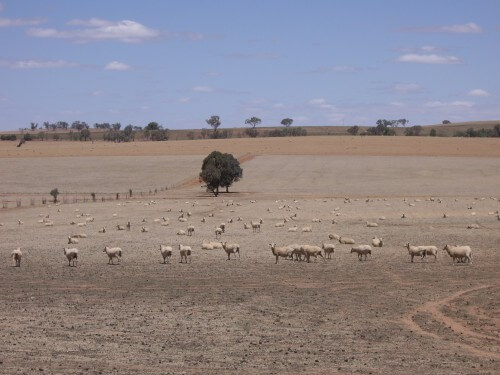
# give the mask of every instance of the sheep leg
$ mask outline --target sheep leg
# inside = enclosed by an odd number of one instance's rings
[[[277,254],[276,256],[276,260],[275,264],[278,264],[278,260],[279,256]]]

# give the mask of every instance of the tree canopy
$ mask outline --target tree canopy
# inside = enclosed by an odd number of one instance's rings
[[[228,192],[231,185],[235,182],[239,181],[242,177],[243,172],[237,159],[232,154],[224,153],[217,151],[213,151],[203,160],[202,169],[199,176],[201,181],[205,182],[207,191],[213,192],[216,197],[219,193],[219,188],[221,187],[226,188],[226,192]]]
[[[281,125],[282,125],[286,127],[290,127],[292,125],[293,121],[293,119],[289,118],[284,118],[283,120],[282,118]]]

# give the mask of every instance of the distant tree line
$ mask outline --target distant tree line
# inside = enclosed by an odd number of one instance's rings
[[[463,131],[459,131],[455,132],[454,136],[457,137],[500,137],[500,124],[496,124],[493,129],[483,129],[485,128],[480,129],[468,128],[465,132]]]

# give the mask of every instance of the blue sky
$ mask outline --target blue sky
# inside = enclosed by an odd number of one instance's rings
[[[204,120],[215,114],[221,117],[223,127],[244,126],[244,119],[253,116],[261,117],[263,125],[278,125],[283,118],[292,117],[295,125],[373,125],[378,118],[409,118],[410,125],[439,123],[443,121],[500,120],[500,0],[370,1],[321,1],[260,0],[246,1],[124,1],[0,0],[0,130],[28,127],[31,122],[58,121],[117,122],[142,126],[154,120],[171,129],[208,127]]]

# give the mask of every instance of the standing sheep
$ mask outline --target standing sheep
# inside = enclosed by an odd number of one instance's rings
[[[111,247],[105,246],[104,250],[102,251],[106,253],[109,259],[108,262],[108,264],[114,264],[113,262],[114,258],[117,258],[119,264],[122,256],[122,249],[118,247]]]
[[[191,258],[192,250],[190,246],[185,246],[181,244],[179,244],[180,258],[181,258],[180,263],[184,263],[183,262],[184,259],[186,264],[188,263],[188,256],[189,258],[189,263],[191,263]]]
[[[76,238],[74,238],[70,236],[68,236],[68,244],[78,244],[79,242],[80,241]]]
[[[416,256],[420,256],[422,261],[426,255],[426,253],[425,249],[419,246],[411,246],[410,243],[407,243],[404,247],[408,249],[408,252],[411,258],[411,262],[413,262],[413,258]]]
[[[374,236],[371,242],[372,242],[372,246],[377,247],[383,247],[383,240],[384,239],[380,238]]]
[[[187,234],[188,236],[192,236],[195,231],[195,227],[193,225],[189,225],[187,229]]]
[[[315,261],[317,260],[317,256],[321,257],[325,260],[322,254],[322,250],[320,247],[311,245],[301,245],[301,250],[305,253],[306,259],[306,260],[309,264],[310,260],[310,257],[313,256],[315,257]]]
[[[21,261],[23,255],[21,250],[22,249],[18,248],[14,250],[13,250],[11,254],[11,257],[14,259],[15,263],[15,267],[20,267]]]
[[[227,260],[230,260],[230,254],[234,254],[238,253],[238,258],[240,258],[240,245],[235,243],[231,244],[226,243],[228,242],[223,242],[222,244],[223,248],[227,254],[228,258]]]
[[[332,257],[332,253],[333,255],[335,250],[335,246],[334,244],[330,244],[322,243],[322,248],[325,254],[326,259],[331,259]]]
[[[278,261],[279,257],[287,258],[291,255],[292,251],[288,246],[282,247],[276,247],[276,245],[275,243],[271,243],[270,246],[273,254],[276,258],[276,263],[274,264],[278,264]]]
[[[170,259],[172,254],[172,250],[173,250],[171,246],[161,245],[160,246],[160,251],[164,261],[163,264],[170,263]],[[168,259],[168,262],[167,261]]]
[[[458,259],[465,258],[466,261],[472,264],[472,251],[470,247],[468,246],[453,246],[446,244],[443,250],[447,251],[448,255],[453,258],[453,263],[455,263],[455,259]]]
[[[221,237],[221,236],[223,232],[221,228],[219,227],[218,226],[215,230],[215,237],[216,239]]]
[[[78,257],[78,249],[76,248],[63,248],[63,252],[66,257],[68,261],[68,266],[76,266],[76,264]]]
[[[366,262],[367,258],[368,253],[371,257],[371,252],[372,250],[370,245],[358,245],[358,246],[351,248],[351,253],[357,253],[358,255],[358,260],[361,261],[364,254],[364,256]]]

